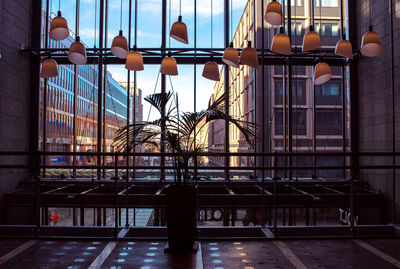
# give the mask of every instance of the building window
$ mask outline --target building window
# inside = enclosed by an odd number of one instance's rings
[[[341,91],[341,81],[339,80],[331,80],[326,83],[315,87],[316,100],[316,104],[319,105],[340,105],[342,104]]]
[[[306,111],[305,109],[293,109],[292,112],[293,119],[292,120],[292,131],[294,135],[306,135],[307,122]],[[275,135],[283,135],[283,110],[281,109],[275,109]]]
[[[292,81],[292,89],[293,103],[297,105],[305,105],[306,103],[306,80],[302,79],[295,79],[293,80]],[[283,83],[282,79],[276,79],[275,82],[275,104],[280,105],[284,104],[283,103]],[[286,94],[288,94],[288,89],[286,89]]]
[[[341,115],[341,111],[337,109],[318,109],[316,112],[316,134],[319,135],[340,135],[341,133],[342,121]]]
[[[338,0],[314,0],[314,6],[331,7],[338,7]]]

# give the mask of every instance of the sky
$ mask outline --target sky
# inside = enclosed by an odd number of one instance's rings
[[[210,48],[212,40],[212,48],[224,48],[223,31],[224,26],[223,19],[223,0],[197,0],[197,47]],[[137,48],[161,48],[161,14],[162,0],[137,0],[138,9],[137,26]],[[194,77],[195,73],[193,65],[178,65],[179,76],[167,76],[167,90],[173,89],[179,96],[180,111],[194,111]],[[79,33],[81,39],[89,48],[97,44],[99,32],[95,30],[98,26],[99,0],[80,0]],[[143,97],[160,91],[160,79],[158,80],[160,65],[146,65],[144,71],[137,72],[137,85],[142,91]],[[175,48],[182,47],[190,48],[194,46],[194,0],[181,0],[181,13],[188,29],[189,44],[187,45],[178,42],[171,38],[167,38],[167,47]],[[197,111],[206,108],[216,82],[201,77],[203,65],[196,65],[196,72],[196,107]],[[109,0],[107,47],[111,46],[112,40],[118,33],[120,29],[121,0]],[[60,0],[60,7],[63,17],[67,19],[69,28],[75,32],[75,22],[76,0]],[[248,0],[231,0],[233,8],[231,28],[235,31]],[[167,20],[169,25],[166,30],[169,31],[170,27],[178,18],[180,5],[179,0],[169,0],[167,4]],[[123,65],[110,65],[106,68],[117,82],[127,82],[127,71]],[[128,37],[129,19],[129,0],[122,0],[122,29],[125,37]],[[134,6],[135,0],[132,0],[132,35],[131,44],[134,45]],[[57,13],[59,6],[59,1],[50,0],[51,12]],[[144,121],[149,113],[149,105],[144,102]],[[158,116],[153,110],[150,114],[150,120]],[[213,9],[213,18],[211,23],[211,1]],[[211,26],[213,29],[211,38]]]

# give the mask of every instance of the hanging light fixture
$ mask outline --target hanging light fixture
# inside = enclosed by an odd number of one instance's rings
[[[122,0],[121,0],[120,9],[120,28],[119,35],[114,38],[112,43],[111,52],[113,55],[121,59],[126,59],[127,56],[129,52],[127,39],[123,36],[122,25]]]
[[[136,46],[134,46],[134,50],[128,53],[126,60],[125,68],[129,70],[136,71],[140,71],[144,70],[143,59],[141,53],[136,50]]]
[[[251,41],[248,41],[248,46],[244,49],[242,51],[239,59],[239,63],[247,65],[256,69],[259,67],[257,51],[253,48],[251,46]]]
[[[373,31],[373,28],[371,24],[369,27],[369,31],[364,34],[362,38],[361,47],[361,51],[362,55],[369,57],[375,57],[379,55],[382,51],[382,47],[380,37],[377,33]]]
[[[233,47],[233,42],[230,42],[230,45],[225,49],[222,60],[224,63],[232,67],[238,68],[239,66],[239,52],[235,49]],[[231,9],[231,14],[230,19],[231,17],[230,26],[230,35],[232,38],[233,41],[232,28],[232,8]],[[232,6],[232,0],[230,2],[230,6],[232,7]]]
[[[275,53],[286,55],[290,55],[291,53],[291,48],[290,39],[284,32],[284,28],[282,27],[280,27],[280,32],[274,36],[272,42],[271,47],[271,51]]]
[[[368,57],[374,57],[379,55],[382,51],[382,47],[380,37],[377,33],[373,31],[372,20],[372,12],[371,5],[372,1],[370,0],[369,3],[369,12],[370,10],[369,19],[370,23],[369,27],[369,31],[364,34],[362,38],[361,45],[361,54]]]
[[[219,81],[220,79],[219,69],[217,63],[213,61],[213,58],[212,55],[210,61],[206,62],[203,69],[202,76],[208,79],[216,81]],[[213,0],[211,0],[211,29],[210,33],[211,35],[210,41],[211,39],[211,48],[213,48]]]
[[[237,50],[233,48],[233,42],[231,42],[228,48],[225,49],[222,60],[224,63],[230,66],[237,68],[239,67],[239,54]]]
[[[83,65],[86,64],[87,61],[86,52],[85,46],[80,42],[80,38],[78,35],[75,42],[71,44],[68,55],[68,59],[71,63],[79,65]]]
[[[181,43],[188,44],[188,36],[186,24],[182,22],[181,9],[181,0],[179,2],[179,12],[178,21],[173,24],[170,31],[170,36]]]
[[[61,16],[61,11],[59,10],[56,17],[52,19],[50,26],[50,28],[49,37],[54,40],[60,41],[65,39],[69,36],[69,32],[68,25],[66,19]]]
[[[111,52],[113,55],[121,59],[126,59],[129,51],[128,48],[127,39],[123,36],[123,32],[121,29],[119,32],[119,35],[114,38],[112,43]]]
[[[58,66],[56,61],[52,59],[48,58],[42,61],[42,66],[41,70],[40,77],[43,78],[57,77],[59,74]]]
[[[178,18],[178,21],[173,24],[170,31],[170,36],[181,43],[188,44],[188,36],[186,24],[182,22],[182,18],[181,14]]]
[[[342,40],[338,41],[335,48],[335,53],[344,57],[346,57],[350,59],[353,59],[353,51],[351,42],[345,39],[345,37],[343,34]]]
[[[216,81],[219,81],[220,79],[219,69],[217,63],[213,61],[212,57],[211,56],[211,60],[207,62],[204,66],[202,74],[202,76],[208,79]]]
[[[337,43],[335,47],[335,54],[351,59],[353,59],[353,52],[352,45],[350,41],[346,40],[346,36],[344,30],[344,24],[342,19],[340,29],[341,29],[342,39],[339,41]],[[344,16],[343,11],[343,1],[340,1],[340,6],[341,16]]]
[[[325,83],[330,80],[332,76],[330,67],[327,63],[323,62],[320,62],[315,66],[313,79],[314,85],[320,85]]]
[[[304,35],[303,40],[302,51],[305,52],[314,50],[321,47],[321,41],[320,37],[318,33],[314,31],[314,27],[311,25],[310,24],[309,31]]]
[[[178,75],[177,63],[175,59],[172,56],[171,58],[171,53],[169,52],[167,57],[164,58],[161,64],[161,73],[165,75],[175,76]]]
[[[267,7],[264,17],[265,21],[266,21],[272,25],[278,26],[276,25],[281,25],[282,21],[282,7],[280,3],[275,0],[274,0],[268,4]]]

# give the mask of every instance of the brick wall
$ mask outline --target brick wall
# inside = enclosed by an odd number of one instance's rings
[[[29,150],[29,139],[30,75],[31,66],[29,57],[24,55],[20,51],[21,47],[26,47],[30,45],[31,19],[32,1],[18,0],[0,0],[0,52],[1,56],[0,63],[0,151],[12,150],[21,151]],[[0,202],[4,193],[15,189],[20,181],[26,178],[27,172],[22,170],[8,169],[0,169]],[[0,164],[6,164],[27,163],[27,158],[23,157],[10,157],[0,157]]]
[[[383,53],[376,58],[361,57],[358,63],[358,100],[359,106],[358,110],[359,118],[358,126],[359,138],[358,142],[360,151],[392,151],[392,146],[393,138],[392,131],[393,125],[392,114],[392,90],[391,75],[392,71],[391,66],[392,61],[391,44],[391,34],[389,0],[383,0],[377,1],[371,0],[358,0],[351,3],[356,9],[356,16],[357,20],[356,33],[351,33],[357,35],[358,44],[353,44],[356,50],[360,48],[362,35],[367,31],[370,23],[370,10],[374,30],[379,33],[383,47]],[[399,223],[400,218],[400,181],[396,179],[397,184],[394,191],[392,182],[393,175],[392,170],[382,170],[378,171],[366,170],[361,172],[361,178],[367,181],[373,189],[377,190],[385,194],[388,205],[388,209],[386,213],[387,221],[391,222],[392,211],[393,191],[396,192],[397,201],[396,206],[397,223]],[[400,151],[400,86],[399,74],[400,36],[400,0],[393,0],[394,20],[394,55],[395,89],[396,145],[396,150]],[[361,159],[361,164],[392,164],[392,158],[387,158],[379,157],[377,158],[365,158]],[[400,171],[397,171],[397,178],[400,178]],[[370,2],[372,2],[371,9],[370,8]]]

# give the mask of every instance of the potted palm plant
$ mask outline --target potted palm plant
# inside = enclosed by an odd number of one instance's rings
[[[172,153],[173,166],[170,166],[174,176],[173,184],[168,185],[165,190],[165,201],[168,236],[169,250],[174,251],[192,251],[196,237],[197,229],[196,207],[197,191],[191,167],[200,153],[204,152],[206,146],[195,139],[208,121],[225,120],[237,127],[250,145],[254,145],[255,133],[255,125],[235,118],[224,112],[224,104],[228,96],[223,94],[213,102],[209,104],[208,108],[198,112],[186,112],[180,113],[177,98],[172,98],[172,92],[152,94],[144,99],[162,115],[158,120],[138,122],[121,128],[117,131],[113,145],[120,151],[129,152],[138,145],[155,147],[161,151]],[[175,99],[175,106],[170,100]]]

